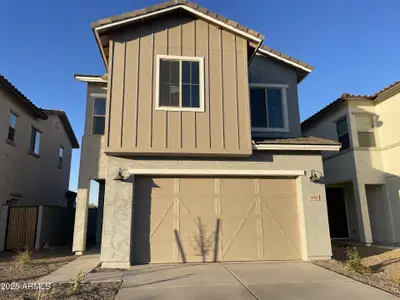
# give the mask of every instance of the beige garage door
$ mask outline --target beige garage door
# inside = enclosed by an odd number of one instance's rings
[[[295,180],[287,178],[202,178],[182,177],[178,178],[164,177],[144,177],[137,177],[135,186],[132,251],[132,261],[138,263],[218,261],[284,260],[300,259],[299,231],[295,187]]]

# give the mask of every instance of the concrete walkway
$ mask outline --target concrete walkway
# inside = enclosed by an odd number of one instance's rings
[[[136,266],[126,273],[120,290],[116,298],[117,300],[140,299],[180,299],[184,300],[197,299],[224,299],[237,300],[241,299],[256,300],[336,300],[340,299],[353,300],[368,300],[372,299],[387,300],[395,300],[399,298],[380,290],[345,277],[307,262],[253,262],[249,263],[179,264],[157,264],[141,266]]]
[[[100,254],[88,254],[86,255],[80,256],[76,259],[68,263],[51,273],[43,277],[36,281],[36,282],[40,283],[44,283],[69,282],[74,280],[81,271],[87,274],[97,267],[100,263]]]

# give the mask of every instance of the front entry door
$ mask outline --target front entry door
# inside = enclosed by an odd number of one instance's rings
[[[327,188],[326,191],[327,200],[328,216],[329,223],[330,233],[331,238],[349,238],[347,218],[345,201],[343,189],[341,188]]]

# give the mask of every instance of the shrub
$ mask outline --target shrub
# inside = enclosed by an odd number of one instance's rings
[[[80,288],[82,283],[85,278],[85,273],[82,271],[80,271],[77,275],[74,281],[71,291],[73,293],[77,292]]]
[[[347,266],[349,269],[362,274],[369,273],[371,272],[369,268],[362,263],[362,259],[358,250],[356,247],[352,247],[354,248],[347,248]]]
[[[18,251],[17,260],[19,266],[24,267],[28,265],[30,263],[31,259],[32,251],[28,250],[24,250],[26,251]]]

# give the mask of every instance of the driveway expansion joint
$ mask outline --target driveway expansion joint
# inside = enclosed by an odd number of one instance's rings
[[[258,298],[256,294],[254,294],[251,290],[239,277],[234,274],[234,272],[229,269],[224,263],[220,262],[219,262],[237,281],[255,298],[255,299],[260,300],[260,298]]]

